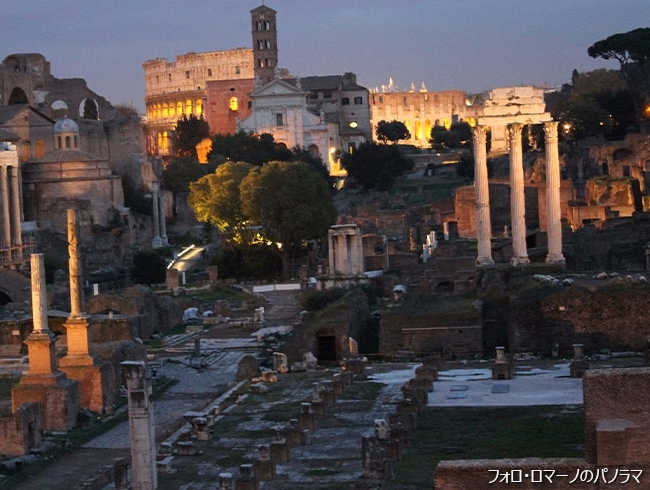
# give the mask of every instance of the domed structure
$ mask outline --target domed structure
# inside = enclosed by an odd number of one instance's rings
[[[54,133],[70,132],[74,132],[79,133],[79,128],[76,122],[69,118],[63,118],[65,119],[60,119],[55,122],[54,129]]]
[[[79,150],[79,128],[77,124],[74,120],[67,118],[56,120],[53,131],[55,149],[59,150],[64,149],[72,149]]]

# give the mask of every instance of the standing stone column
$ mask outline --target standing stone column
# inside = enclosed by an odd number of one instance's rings
[[[490,266],[494,264],[491,251],[491,224],[489,200],[489,188],[487,168],[487,149],[486,145],[487,135],[487,128],[484,126],[478,126],[472,129],[474,144],[475,172],[475,197],[477,212],[477,225],[478,247],[477,265],[482,266]]]
[[[79,243],[78,239],[79,229],[76,217],[76,212],[72,209],[67,209],[67,225],[68,241],[70,287],[71,317],[79,317],[83,309],[83,290],[81,286],[82,282],[82,273],[79,258]]]
[[[2,207],[2,236],[0,242],[0,246],[7,247],[11,246],[12,241],[11,236],[11,223],[10,206],[8,186],[8,168],[0,165],[0,196]]]
[[[168,245],[168,239],[166,231],[166,218],[165,205],[165,201],[162,194],[159,197],[159,222],[161,241],[161,245],[164,246]]]
[[[122,369],[126,379],[128,398],[129,428],[132,463],[132,488],[140,490],[155,490],[158,486],[157,482],[155,436],[154,415],[153,405],[150,398],[151,380],[147,375],[146,364],[142,361],[126,361],[121,363]]]
[[[159,226],[159,214],[160,216],[159,206],[158,185],[154,183],[152,186],[152,193],[153,231],[152,247],[157,248],[161,247],[161,242]]]
[[[511,261],[512,266],[524,265],[529,263],[526,244],[525,203],[523,167],[522,140],[522,126],[519,124],[511,124],[508,129],[508,133],[510,148],[510,182],[511,190],[510,201],[513,255]]]
[[[565,259],[562,252],[562,239],[561,218],[560,195],[560,172],[557,128],[558,122],[552,121],[544,123],[546,162],[546,196],[547,218],[547,231],[548,251],[546,262],[552,264],[565,264]]]
[[[11,167],[11,176],[12,198],[11,206],[12,224],[12,243],[17,246],[22,246],[21,219],[20,191],[19,172],[18,165]],[[18,252],[22,254],[22,251]]]

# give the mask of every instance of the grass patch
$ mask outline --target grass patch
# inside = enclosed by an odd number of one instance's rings
[[[381,391],[386,385],[382,383],[374,382],[355,382],[355,383],[347,387],[342,395],[339,396],[340,399],[369,400],[375,400]]]
[[[538,457],[543,458],[584,457],[584,414],[582,406],[528,406],[524,407],[503,407],[491,408],[477,407],[429,408],[418,417],[417,429],[411,432],[411,440],[402,460],[394,464],[395,479],[410,489],[429,489],[433,487],[433,472],[439,461],[454,459],[489,459]]]
[[[285,422],[292,418],[296,418],[299,414],[300,407],[299,402],[293,401],[291,402],[284,402],[275,404],[267,410],[263,418],[263,420],[274,422]]]

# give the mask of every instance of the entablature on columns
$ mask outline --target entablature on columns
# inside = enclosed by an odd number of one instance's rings
[[[553,121],[551,114],[547,112],[539,114],[521,114],[513,115],[491,116],[487,116],[479,117],[478,121],[478,125],[492,127],[506,127],[511,124],[520,124],[524,125],[531,124],[541,124]]]

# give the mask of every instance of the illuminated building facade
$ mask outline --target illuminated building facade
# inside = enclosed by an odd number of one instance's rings
[[[384,92],[376,89],[371,93],[370,116],[373,132],[375,136],[378,123],[383,120],[388,121],[398,120],[405,124],[411,135],[411,139],[399,141],[402,144],[413,145],[422,148],[430,147],[431,130],[435,125],[450,127],[453,123],[463,121],[467,122],[472,126],[476,125],[476,120],[482,113],[482,105],[469,102],[466,92],[457,90],[430,92],[423,85],[416,91],[413,85],[409,91],[393,91],[391,85],[383,88]]]
[[[273,80],[278,69],[278,55],[276,13],[273,9],[263,5],[250,11],[253,47],[201,53],[189,53],[177,56],[173,62],[160,58],[147,61],[143,64],[145,79],[145,97],[148,135],[147,148],[150,154],[166,156],[171,154],[171,142],[172,132],[178,120],[183,116],[204,117],[210,126],[211,133],[235,133],[236,122],[249,116],[251,105],[248,95],[257,86],[261,86]]]

